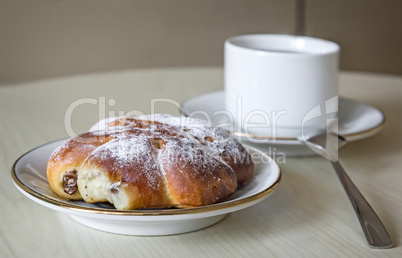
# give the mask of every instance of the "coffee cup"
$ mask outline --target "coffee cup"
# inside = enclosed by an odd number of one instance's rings
[[[299,137],[302,128],[310,128],[321,130],[327,127],[329,119],[327,114],[331,114],[333,118],[337,116],[338,104],[337,99],[338,93],[339,45],[333,42],[321,39],[303,36],[272,34],[256,34],[254,35],[241,35],[230,38],[225,41],[224,74],[225,103],[226,109],[230,112],[237,127],[247,134],[269,136],[275,138],[278,134],[282,137]]]

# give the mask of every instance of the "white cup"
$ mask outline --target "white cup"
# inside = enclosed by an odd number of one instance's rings
[[[326,114],[331,113],[336,115],[338,108],[337,96],[338,92],[339,47],[336,43],[316,38],[301,36],[269,34],[257,34],[255,35],[243,35],[230,38],[225,41],[224,75],[225,83],[225,101],[226,109],[233,115],[235,123],[245,129],[259,128],[256,132],[268,134],[261,130],[263,124],[270,128],[270,134],[274,128],[278,133],[285,132],[291,138],[300,134],[300,128],[307,127],[321,129],[327,126]],[[317,115],[317,106],[326,110]]]

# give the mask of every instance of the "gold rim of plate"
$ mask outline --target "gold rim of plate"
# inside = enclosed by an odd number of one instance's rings
[[[273,161],[278,171],[278,177],[274,183],[269,187],[258,193],[242,199],[225,201],[220,203],[210,205],[191,208],[176,208],[132,210],[116,210],[99,208],[82,206],[77,204],[55,199],[49,196],[44,195],[33,190],[20,181],[16,175],[15,167],[22,158],[33,151],[44,146],[61,140],[57,140],[39,146],[25,153],[15,161],[11,169],[12,181],[21,189],[32,196],[44,202],[63,208],[74,211],[86,212],[87,213],[107,215],[132,216],[150,216],[183,215],[203,213],[221,210],[234,207],[255,201],[267,195],[276,189],[281,180],[282,177],[279,166]]]

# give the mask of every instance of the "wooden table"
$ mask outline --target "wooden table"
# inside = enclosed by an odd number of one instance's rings
[[[150,99],[165,98],[180,102],[190,97],[224,88],[222,68],[190,68],[138,70],[86,75],[11,85],[0,86],[0,167],[3,178],[0,182],[0,215],[0,257],[100,257],[177,256],[181,257],[198,256],[325,256],[387,256],[402,257],[402,221],[402,77],[373,74],[342,72],[340,77],[341,95],[356,100],[365,102],[382,110],[386,116],[386,124],[380,133],[367,139],[351,143],[340,152],[340,158],[347,171],[383,221],[395,243],[395,247],[387,250],[373,250],[368,247],[357,219],[341,185],[328,162],[321,157],[287,158],[286,163],[280,165],[283,175],[282,181],[277,191],[263,202],[249,208],[231,214],[218,224],[200,231],[180,235],[157,237],[141,237],[117,235],[94,230],[78,224],[66,215],[41,206],[25,197],[15,188],[11,180],[10,169],[17,158],[28,150],[47,142],[67,136],[64,120],[66,112],[71,104],[80,99],[86,98],[99,102],[105,100],[106,115],[119,111],[125,114],[136,111],[150,114],[152,109]],[[82,104],[71,113],[72,130],[77,133],[84,132],[98,120],[99,106],[94,104]],[[154,110],[158,112],[178,114],[176,106],[168,102],[155,105]]]

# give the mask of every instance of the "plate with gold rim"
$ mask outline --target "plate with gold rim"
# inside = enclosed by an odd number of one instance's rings
[[[276,189],[281,179],[281,175],[279,167],[275,161],[261,151],[251,147],[246,147],[252,156],[255,166],[254,176],[250,181],[240,187],[228,200],[216,204],[193,208],[181,209],[148,209],[124,211],[115,209],[111,204],[105,203],[89,204],[82,201],[74,201],[61,199],[51,189],[46,176],[46,166],[51,153],[69,139],[62,139],[42,145],[29,151],[21,156],[13,165],[11,173],[14,184],[20,192],[30,199],[43,206],[66,214],[78,222],[88,227],[112,233],[130,235],[169,235],[185,233],[202,229],[219,222],[228,214],[254,205],[264,200]]]

